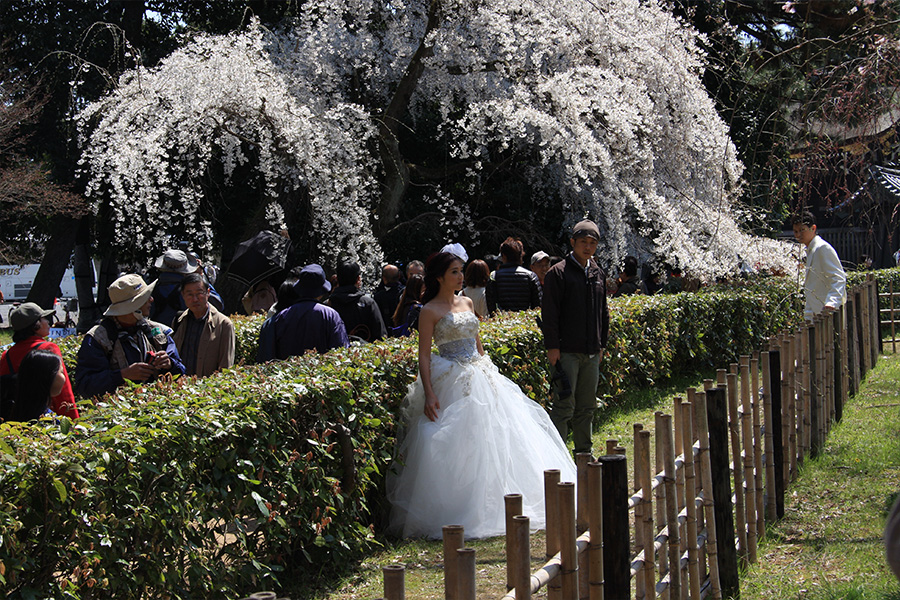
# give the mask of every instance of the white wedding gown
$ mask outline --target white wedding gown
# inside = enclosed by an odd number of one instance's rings
[[[544,469],[560,469],[562,481],[575,481],[576,473],[574,462],[544,408],[526,396],[515,383],[501,375],[489,358],[478,353],[476,343],[479,321],[472,311],[446,314],[434,326],[434,339],[440,353],[431,358],[432,386],[440,404],[437,421],[431,422],[424,414],[424,390],[419,378],[411,386],[404,404],[404,414],[408,427],[387,480],[388,497],[392,505],[389,531],[404,537],[441,538],[443,525],[463,525],[467,539],[502,535],[505,531],[504,494],[515,493],[523,494],[524,514],[530,517],[532,529],[544,528]]]

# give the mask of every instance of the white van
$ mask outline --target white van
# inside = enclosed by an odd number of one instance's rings
[[[23,302],[27,297],[40,266],[39,264],[27,264],[25,265],[0,265],[0,289],[3,293],[5,302]],[[77,297],[74,274],[73,269],[68,267],[60,284],[61,293],[60,298],[73,298]]]

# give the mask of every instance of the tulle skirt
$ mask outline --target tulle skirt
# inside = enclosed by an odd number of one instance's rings
[[[463,525],[467,539],[502,535],[505,531],[504,494],[522,493],[524,514],[530,517],[533,530],[544,527],[543,470],[560,469],[562,481],[575,481],[576,473],[574,462],[544,408],[523,394],[516,384],[504,377],[486,356],[470,362],[455,362],[433,354],[431,363],[432,385],[440,404],[437,421],[431,422],[423,415],[424,391],[419,380],[412,384],[403,407],[409,427],[399,446],[393,466],[387,477],[388,497],[392,505],[389,532],[406,537],[441,538],[443,525]]]

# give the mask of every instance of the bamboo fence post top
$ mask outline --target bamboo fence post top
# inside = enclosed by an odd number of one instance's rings
[[[694,455],[692,449],[694,436],[693,427],[693,405],[690,401],[681,404],[683,426],[681,432],[684,449],[684,471],[686,503],[686,543],[688,559],[689,594],[691,600],[700,600],[701,594],[700,558],[698,534],[697,510],[696,506],[697,490],[695,475]]]
[[[587,508],[588,499],[587,478],[587,466],[593,460],[593,456],[589,453],[577,453],[575,457],[577,481],[576,492],[577,496],[576,517],[576,530],[579,535],[587,530],[588,525]]]
[[[521,494],[506,494],[504,497],[505,511],[505,536],[507,559],[507,589],[511,589],[515,586],[515,582],[517,575],[515,572],[518,562],[510,557],[515,557],[518,547],[516,543],[515,517],[521,515],[523,511],[523,498]]]
[[[602,472],[602,462],[592,462],[588,466],[589,510],[589,528],[590,534],[589,557],[590,564],[586,578],[589,581],[589,600],[603,600],[604,583],[602,531],[602,495],[603,491]]]
[[[444,565],[444,592],[445,600],[458,600],[457,586],[458,578],[457,550],[463,547],[464,533],[464,529],[462,525],[447,525],[442,527],[443,541]]]
[[[562,587],[562,600],[576,600],[578,596],[578,586],[577,582],[578,568],[575,525],[575,484],[571,482],[562,482],[558,484],[559,494],[560,529],[560,546],[561,566],[560,575]]]
[[[511,559],[517,563],[513,570],[514,576],[514,583],[513,588],[516,594],[516,599],[530,600],[531,596],[530,543],[530,520],[528,516],[518,515],[513,518],[514,542],[516,550]]]
[[[398,564],[388,565],[383,567],[383,582],[384,596],[385,600],[404,600],[405,596],[405,566]]]
[[[546,544],[545,557],[548,561],[556,555],[560,549],[559,491],[558,486],[560,482],[561,474],[559,469],[549,469],[544,471],[545,515],[545,536]],[[559,577],[555,577],[547,583],[548,600],[558,600],[561,596],[561,583]]]
[[[714,387],[715,383],[716,382],[712,379],[704,379],[703,381],[703,385],[704,391],[708,390]]]
[[[612,439],[608,439],[606,442],[606,454],[615,454],[614,450],[618,445],[618,440]]]
[[[458,592],[459,600],[476,600],[476,553],[475,549],[469,548],[461,548],[456,551],[458,568],[457,588]]]
[[[636,540],[636,545],[643,549],[644,555],[644,561],[638,583],[639,588],[643,590],[646,597],[653,594],[656,586],[655,547],[654,541],[656,534],[654,526],[654,512],[652,503],[653,497],[651,490],[651,480],[650,439],[652,434],[648,431],[641,431],[636,442],[636,450],[634,459],[636,472],[638,479],[637,483],[642,491],[640,506],[641,527],[635,532],[640,534],[641,538]]]
[[[717,385],[723,385],[726,383],[727,369],[717,369]]]

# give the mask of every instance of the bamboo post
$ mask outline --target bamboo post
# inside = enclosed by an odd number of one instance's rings
[[[672,419],[674,426],[674,457],[681,456],[684,452],[682,436],[681,434],[683,427],[681,420],[683,415],[681,408],[683,401],[682,397],[676,396],[673,401],[673,412]],[[675,492],[677,500],[677,515],[685,510],[686,500],[684,478],[684,472],[683,467],[675,470]],[[687,551],[686,540],[686,523],[678,525],[679,529],[679,537],[681,544],[680,550],[683,555]]]
[[[825,384],[826,393],[825,428],[826,433],[830,432],[832,422],[834,418],[834,394],[835,390],[834,385],[834,343],[833,320],[832,313],[826,313],[823,317],[823,337],[825,360],[825,367],[823,371],[826,379]]]
[[[694,388],[687,388],[686,392],[687,400],[694,408],[690,411],[692,416],[693,442],[698,442],[700,428],[698,420],[700,417],[696,408],[696,398],[697,390]],[[695,495],[699,494],[702,485],[699,473],[701,468],[695,458]],[[706,557],[705,544],[699,547],[699,554],[698,561],[700,566],[701,572],[705,574]],[[698,532],[704,530],[705,525],[704,513],[702,509],[697,512],[697,526]]]
[[[642,493],[641,500],[637,502],[634,508],[635,552],[639,556],[644,549],[644,530],[645,520],[644,509],[648,499],[646,493],[641,491],[644,479],[644,472],[649,473],[649,448],[645,456],[641,435],[643,424],[635,423],[633,427],[634,461],[634,478],[633,493]],[[645,580],[643,575],[646,564],[645,562],[635,580],[635,596],[638,600],[645,598]]]
[[[810,359],[810,374],[809,378],[810,394],[810,457],[815,457],[818,453],[820,449],[819,430],[819,401],[818,378],[819,371],[818,356],[818,338],[816,325],[814,324],[808,328],[808,352]]]
[[[517,564],[514,569],[514,588],[517,600],[530,600],[531,596],[530,540],[530,520],[528,516],[522,515],[513,516],[513,527],[515,551],[514,558]]]
[[[872,354],[872,366],[876,365],[881,345],[881,341],[878,311],[878,293],[877,280],[875,280],[874,275],[870,273],[867,277],[868,278],[870,303],[871,307],[871,316],[870,320],[871,328],[871,336],[872,342],[871,346]]]
[[[650,450],[650,432],[642,430],[637,433],[635,457],[635,470],[638,475],[637,482],[642,494],[639,504],[642,515],[640,546],[644,553],[644,561],[638,577],[638,584],[642,592],[642,598],[655,597],[656,574],[655,563],[655,532],[653,513],[651,485]]]
[[[722,386],[726,385],[727,377],[727,369],[717,369],[717,375],[716,382],[717,386]]]
[[[869,306],[867,294],[865,291],[865,286],[860,286],[859,291],[857,292],[859,300],[858,305],[858,309],[860,313],[859,326],[860,335],[861,372],[861,378],[864,378],[870,368],[871,362],[871,355],[868,332],[870,331],[869,318]]]
[[[561,564],[560,575],[562,587],[562,600],[578,600],[578,570],[576,540],[575,489],[574,482],[562,482],[558,484],[559,494],[560,522],[560,546]]]
[[[658,530],[662,528],[665,521],[666,491],[664,485],[657,485],[655,492],[655,503],[656,521]],[[663,447],[658,443],[655,446],[655,464],[651,476],[654,477],[664,471]],[[655,426],[655,430],[658,431],[660,427],[660,417],[664,414],[660,411],[654,412]],[[665,563],[660,559],[657,563],[657,571],[661,578],[664,575]]]
[[[750,391],[750,355],[743,355],[741,359],[740,373],[741,383],[741,404],[742,408],[741,425],[743,452],[743,462],[745,490],[747,553],[750,564],[757,563],[757,527],[755,485],[755,458]]]
[[[630,558],[629,498],[627,476],[627,461],[624,455],[607,455],[599,458],[603,472],[603,492],[602,496],[603,512],[603,551],[604,592],[605,600],[629,600],[631,591]]]
[[[594,459],[590,453],[577,453],[576,458],[577,481],[576,492],[577,499],[576,508],[576,535],[580,535],[588,530],[588,493],[587,476],[588,464]],[[580,599],[587,599],[590,593],[588,572],[590,563],[589,556],[589,550],[578,553],[579,569],[581,575],[578,579]]]
[[[843,309],[840,308],[833,313],[833,323],[835,355],[834,367],[835,379],[834,417],[835,423],[839,423],[842,419],[844,405],[846,397],[846,377],[845,364],[846,356],[844,344],[843,325]]]
[[[405,596],[405,566],[398,564],[384,566],[382,570],[383,574],[383,590],[385,600],[404,600]]]
[[[505,515],[505,545],[507,558],[506,571],[506,580],[507,590],[513,589],[515,585],[518,575],[515,571],[519,563],[517,553],[516,537],[514,520],[516,516],[522,515],[523,511],[523,498],[521,494],[506,494],[504,497]]]
[[[697,515],[696,500],[697,496],[694,464],[692,414],[693,404],[685,401],[681,405],[682,417],[682,428],[681,432],[684,451],[684,473],[686,504],[686,543],[688,559],[688,573],[690,596],[691,600],[701,600],[701,581],[699,560]]]
[[[825,342],[825,321],[823,315],[817,316],[817,340],[816,338],[817,350],[816,354],[817,362],[817,368],[816,372],[817,378],[816,388],[817,386],[818,403],[817,407],[818,413],[818,430],[817,435],[820,452],[825,443],[827,428],[827,380],[825,350],[826,343]]]
[[[702,502],[707,534],[707,539],[706,543],[710,586],[710,597],[714,600],[722,600],[722,592],[719,571],[718,550],[718,535],[716,527],[715,510],[713,496],[712,470],[710,456],[708,413],[706,391],[695,393],[695,421],[699,424],[698,439],[698,460],[700,467],[700,472],[702,491]]]
[[[739,592],[738,563],[737,549],[735,545],[735,514],[732,498],[729,445],[728,440],[728,407],[727,388],[720,387],[707,392],[707,412],[709,431],[709,439],[713,502],[716,525],[718,549],[719,575],[723,597],[735,597]]]
[[[545,535],[546,544],[545,557],[548,561],[559,553],[559,482],[560,476],[559,469],[546,469],[544,473],[544,515],[546,524]],[[562,596],[562,585],[559,577],[555,577],[547,583],[547,600],[559,600]]]
[[[444,590],[445,600],[459,600],[457,591],[458,575],[457,550],[463,547],[464,535],[464,528],[460,525],[447,525],[442,527],[443,543],[444,569]]]
[[[459,600],[476,600],[476,551],[472,548],[461,548],[456,551],[458,571],[457,590]],[[528,597],[530,598],[530,589]]]
[[[792,351],[794,358],[796,374],[795,381],[796,431],[796,465],[802,465],[808,452],[808,441],[809,419],[807,403],[806,385],[804,381],[804,340],[802,328],[795,330],[793,336]]]
[[[606,454],[616,454],[615,449],[618,445],[618,440],[612,439],[608,439],[606,442]]]
[[[545,557],[548,562],[560,551],[560,521],[558,496],[559,496],[558,486],[561,476],[559,469],[549,469],[544,471],[545,516],[546,526],[545,534],[546,544]],[[547,583],[547,590],[548,600],[560,600],[562,593],[560,577],[555,577]]]
[[[759,353],[756,353],[750,362],[752,392],[751,397],[752,404],[753,442],[754,477],[757,525],[757,539],[761,539],[765,532],[765,497],[763,484],[764,466],[763,460],[765,443],[762,436],[761,413],[760,380],[759,366],[760,362]]]
[[[737,397],[738,390],[736,374],[729,373],[727,377],[726,393],[727,401],[727,423],[730,441],[730,457],[729,464],[730,474],[734,482],[735,513],[734,517],[739,547],[738,556],[742,565],[746,565],[747,555],[746,511],[743,482],[740,420]]]
[[[587,477],[587,465],[594,460],[590,453],[577,453],[575,456],[577,481],[576,490],[577,499],[576,506],[576,532],[579,535],[588,529],[587,505],[588,500]]]
[[[604,593],[603,546],[602,542],[603,532],[603,503],[602,499],[603,489],[602,464],[598,462],[591,462],[588,466],[588,478],[589,520],[590,542],[589,547],[590,563],[588,571],[589,587],[589,600],[604,600]]]
[[[850,295],[853,303],[853,326],[852,339],[854,348],[856,379],[856,385],[855,392],[858,392],[860,386],[865,375],[865,353],[862,333],[863,329],[862,323],[863,309],[861,305],[862,296],[859,287],[853,289]]]
[[[845,320],[845,342],[848,370],[848,397],[857,393],[859,382],[859,360],[858,346],[856,334],[857,329],[856,322],[856,310],[855,295],[852,290],[849,290],[845,301],[844,310]]]
[[[681,596],[681,576],[680,559],[682,552],[678,520],[679,509],[675,488],[676,477],[675,468],[675,450],[672,417],[668,415],[662,415],[660,419],[661,428],[657,430],[657,444],[662,446],[664,461],[664,475],[663,479],[666,490],[666,517],[668,560],[667,570],[669,579],[668,596],[671,600],[679,600]]]
[[[782,371],[784,375],[783,380],[787,382],[782,398],[782,405],[785,410],[783,419],[784,435],[783,439],[787,442],[787,450],[785,458],[786,483],[792,480],[797,471],[797,425],[796,421],[797,407],[795,392],[795,370],[794,359],[795,351],[793,346],[794,338],[789,334],[784,334],[782,348],[782,355],[783,364]]]
[[[674,449],[675,457],[682,455],[684,451],[681,433],[683,426],[681,421],[682,415],[681,405],[683,402],[683,397],[677,396],[673,400],[673,412],[672,416],[675,439]],[[686,502],[684,484],[684,475],[683,470],[678,469],[675,474],[676,478],[675,483],[675,491],[677,499],[677,504],[679,513],[684,510]],[[680,532],[682,541],[684,538],[684,531]],[[682,551],[686,551],[686,547],[682,547]]]

